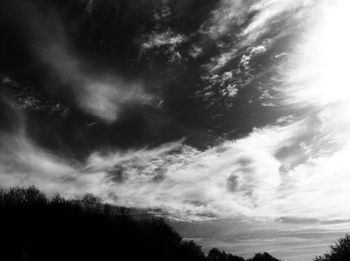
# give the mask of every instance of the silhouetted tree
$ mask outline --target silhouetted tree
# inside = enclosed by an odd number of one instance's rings
[[[45,204],[47,200],[44,194],[39,191],[36,187],[32,186],[31,186],[27,188],[20,188],[18,187],[12,188],[7,192],[1,191],[0,198],[0,199],[2,203],[11,204],[32,204],[30,205],[37,204]]]
[[[339,240],[335,244],[330,246],[330,251],[322,256],[319,256],[314,259],[316,261],[349,261],[350,259],[350,236],[346,235],[345,237]]]
[[[90,193],[86,194],[85,194],[81,200],[82,207],[88,210],[98,210],[101,205],[101,199],[97,197]]]
[[[0,189],[0,261],[80,261],[108,261],[112,260],[145,261],[244,261],[244,259],[215,249],[211,250],[207,256],[202,252],[201,247],[191,241],[186,241],[167,224],[164,220],[159,218],[135,219],[130,216],[129,209],[122,207],[116,207],[103,203],[100,199],[91,194],[87,194],[79,200],[67,200],[58,195],[49,200],[35,187],[26,188],[13,188],[6,191]],[[265,260],[273,261],[277,259],[252,259],[255,260]]]
[[[177,251],[179,252],[175,254],[179,256],[179,259],[177,260],[192,261],[199,261],[206,260],[205,256],[201,249],[201,247],[196,244],[192,241],[182,241],[179,248],[175,251]]]
[[[244,261],[244,259],[240,257],[236,256],[234,256],[231,254],[226,254],[223,250],[222,252],[216,248],[214,248],[209,251],[207,258],[208,261]]]
[[[264,253],[260,253],[256,254],[253,258],[248,260],[249,261],[282,261],[273,257],[269,254],[265,252]]]

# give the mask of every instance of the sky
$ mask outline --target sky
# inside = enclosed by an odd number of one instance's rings
[[[350,182],[348,158],[350,151],[350,96],[349,83],[350,37],[348,33],[350,3],[346,0],[94,0],[2,0],[0,6],[0,184],[3,188],[34,185],[50,195],[59,193],[67,197],[76,197],[86,193],[94,193],[108,203],[143,209],[153,214],[167,217],[184,236],[195,239],[206,248],[215,246],[247,256],[264,249],[285,260],[310,260],[314,255],[323,253],[327,246],[349,230],[350,210],[345,207],[350,199]]]

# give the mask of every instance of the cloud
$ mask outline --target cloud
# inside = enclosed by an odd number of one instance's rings
[[[170,31],[166,31],[166,32],[159,33],[155,33],[151,34],[147,40],[143,43],[142,44],[142,48],[145,49],[152,49],[152,48],[164,46],[164,45],[174,47],[186,41],[186,37],[182,35],[178,34],[175,34]]]
[[[151,95],[146,93],[140,86],[143,86],[138,82],[131,83],[115,77],[113,79],[93,80],[85,82],[82,88],[77,95],[77,102],[84,110],[95,116],[108,122],[112,122],[117,120],[124,106],[129,105],[134,103],[139,104],[150,104],[153,99]],[[81,82],[84,82],[83,78]]]
[[[180,141],[151,149],[121,151],[116,153],[96,152],[83,165],[61,159],[35,146],[22,135],[15,137],[6,137],[7,142],[2,142],[2,154],[0,155],[2,184],[9,186],[16,185],[34,184],[47,191],[58,191],[68,196],[77,195],[90,191],[103,198],[106,202],[134,207],[158,210],[176,219],[189,220],[203,220],[215,217],[228,217],[243,216],[255,218],[260,217],[276,218],[284,216],[327,219],[349,214],[343,208],[331,206],[337,200],[349,198],[345,189],[350,181],[344,174],[334,179],[330,171],[340,160],[345,161],[348,149],[346,148],[337,154],[315,156],[309,152],[317,145],[309,138],[317,135],[308,135],[310,130],[303,121],[284,126],[272,126],[261,129],[257,129],[245,138],[233,141],[229,141],[202,152],[184,144]],[[297,150],[305,150],[306,159],[294,165],[289,164],[292,156],[299,154]],[[329,195],[330,190],[337,190],[337,193]],[[321,160],[327,156],[328,164]],[[299,146],[303,140],[304,146]],[[305,149],[309,145],[309,150]]]
[[[348,217],[350,213],[344,206],[350,198],[348,190],[350,183],[348,175],[350,168],[347,163],[350,149],[350,143],[343,140],[333,140],[341,137],[333,128],[333,123],[316,112],[303,119],[288,121],[280,121],[276,124],[257,129],[244,138],[224,142],[204,151],[200,151],[179,141],[162,145],[158,147],[124,151],[96,151],[83,163],[60,158],[34,144],[26,137],[25,128],[16,133],[1,136],[0,177],[2,186],[27,185],[33,184],[50,193],[59,192],[68,197],[77,196],[87,192],[93,192],[109,203],[153,210],[175,219],[188,220],[205,220],[215,218],[247,217],[254,218],[271,218],[292,217],[298,219],[317,219],[322,221],[337,220]]]
[[[74,57],[77,55],[69,54],[67,44],[62,40],[58,46],[50,46],[54,43],[47,43],[49,47],[40,47],[39,58],[46,62],[67,87],[66,87],[75,97],[76,104],[85,111],[107,122],[112,122],[118,119],[123,108],[126,105],[134,103],[141,104],[150,104],[153,98],[150,94],[146,92],[140,80],[127,81],[117,76],[105,74],[99,76],[90,70],[85,70],[80,58]]]
[[[322,221],[345,219],[350,216],[350,210],[344,208],[350,198],[348,190],[350,184],[348,158],[350,151],[350,125],[348,96],[343,89],[319,89],[321,78],[331,85],[333,76],[338,76],[336,83],[348,84],[346,69],[338,59],[342,53],[348,54],[345,44],[340,51],[334,41],[327,42],[332,48],[327,49],[327,55],[318,59],[306,59],[311,52],[315,35],[310,34],[312,41],[288,56],[292,64],[298,65],[297,69],[289,64],[278,70],[277,90],[273,93],[263,92],[264,99],[272,100],[274,105],[280,108],[303,108],[303,114],[290,114],[235,140],[228,140],[205,150],[201,151],[181,141],[140,149],[126,150],[101,148],[90,155],[85,162],[77,162],[56,156],[53,152],[44,150],[28,138],[24,120],[22,129],[17,132],[0,136],[0,182],[5,186],[33,184],[48,192],[60,192],[67,196],[79,195],[88,192],[94,193],[107,202],[132,207],[145,208],[181,220],[204,220],[214,218],[242,217],[279,219],[287,217],[295,220],[316,219]],[[233,98],[239,93],[239,86],[245,86],[251,76],[252,62],[267,52],[284,27],[274,35],[255,42],[270,30],[269,23],[280,23],[286,13],[293,12],[300,20],[302,16],[298,11],[300,7],[313,1],[269,1],[256,1],[249,5],[244,1],[223,1],[223,6],[232,5],[237,9],[227,9],[221,19],[216,11],[209,26],[208,34],[218,32],[211,37],[219,39],[219,34],[227,33],[232,23],[239,26],[237,41],[223,48],[221,55],[214,58],[203,78],[208,84],[199,95],[210,96],[215,87],[219,86],[224,95]],[[57,46],[49,35],[46,42],[41,42],[35,47],[38,57],[54,71],[56,76],[69,86],[63,90],[70,90],[75,101],[81,109],[107,122],[115,121],[124,107],[134,102],[138,104],[151,102],[152,98],[143,88],[139,81],[128,81],[116,76],[103,76],[92,73],[70,45],[64,34],[58,34]],[[183,42],[184,38],[170,32],[149,38],[144,48],[157,48],[161,46],[175,46]],[[325,68],[333,72],[315,80],[312,68],[316,68],[316,76]],[[348,40],[326,27],[325,36],[330,33],[343,43]],[[237,55],[238,68],[224,67]],[[343,30],[347,15],[343,15],[338,24]],[[248,12],[257,12],[249,21],[244,18]],[[326,64],[327,58],[332,58],[330,64]],[[334,59],[331,49],[337,54]],[[319,61],[324,67],[318,67]]]
[[[169,62],[180,61],[182,57],[180,52],[178,50],[180,45],[184,43],[188,40],[186,36],[181,34],[176,34],[168,29],[167,31],[159,32],[154,31],[145,37],[147,38],[141,45],[141,50],[140,55],[149,55],[148,51],[154,51],[158,52],[163,49],[162,54],[167,57]]]
[[[247,1],[241,0],[222,0],[218,8],[212,12],[212,16],[210,20],[202,25],[201,30],[202,33],[208,34],[211,38],[215,39],[223,35],[229,31],[231,26],[241,26],[245,22],[247,18],[247,14],[249,13],[249,7],[253,1],[249,0]]]
[[[201,78],[205,87],[196,92],[196,96],[206,102],[214,101],[210,106],[218,102],[213,99],[217,97],[224,103],[226,108],[233,108],[242,95],[250,91],[242,89],[254,86],[260,94],[260,99],[251,95],[250,100],[253,106],[256,100],[267,109],[276,106],[275,93],[279,85],[274,83],[283,69],[281,65],[288,56],[290,48],[297,41],[309,20],[313,5],[317,1],[277,1],[271,0],[247,1],[223,0],[213,12],[210,19],[202,25],[200,32],[204,38],[208,37],[218,49],[202,67],[204,71]],[[225,76],[229,73],[233,76],[229,79]],[[280,56],[282,47],[284,56]],[[276,55],[276,59],[271,59],[272,55]],[[264,79],[271,78],[269,83]]]
[[[153,98],[151,94],[146,91],[142,82],[140,79],[135,79],[127,80],[117,73],[111,72],[110,68],[104,66],[90,58],[88,58],[76,49],[67,32],[65,25],[60,16],[53,8],[41,6],[40,2],[36,4],[34,1],[29,1],[22,5],[28,9],[23,16],[23,24],[21,25],[26,31],[28,44],[33,56],[41,63],[45,65],[45,74],[49,80],[45,83],[47,89],[51,92],[58,94],[64,93],[65,99],[70,99],[82,110],[96,117],[109,123],[119,119],[120,114],[127,105],[134,104],[151,104]],[[22,6],[16,8],[16,12],[22,14],[24,11]],[[50,12],[45,12],[46,9],[50,9]]]
[[[76,197],[86,193],[91,192],[100,195],[104,189],[108,182],[104,175],[96,173],[91,175],[81,172],[81,164],[72,160],[63,159],[55,155],[51,152],[43,149],[39,147],[28,139],[23,131],[14,134],[2,135],[0,142],[0,182],[3,188],[18,186],[22,186],[33,185],[37,186],[49,195],[53,195],[59,193],[67,197]]]
[[[223,50],[218,57],[214,58],[212,62],[208,65],[209,70],[213,72],[222,68],[230,61],[244,54],[245,49],[250,47],[254,48],[265,47],[263,42],[270,44],[293,30],[287,30],[287,28],[299,25],[299,21],[302,21],[309,12],[309,10],[316,1],[312,0],[307,1],[301,0],[296,1],[292,0],[281,1],[275,0],[244,1],[230,0],[223,0],[218,9],[214,11],[209,28],[203,27],[202,32],[207,33],[215,39],[220,37],[229,35],[232,39],[231,44]]]
[[[116,194],[117,203],[136,207],[160,209],[174,218],[195,220],[216,217],[224,218],[237,216],[278,218],[279,217],[314,218],[325,220],[344,218],[350,215],[349,211],[343,207],[350,197],[348,190],[350,180],[347,174],[350,168],[346,163],[350,144],[330,146],[328,137],[323,137],[329,130],[326,122],[317,122],[311,117],[304,120],[283,126],[273,126],[257,129],[245,138],[234,141],[228,141],[203,152],[180,143],[168,144],[158,148],[103,156],[95,154],[89,158],[88,168],[91,173],[105,173],[112,178],[116,174],[112,170],[117,168],[124,178],[113,184],[109,191]]]
[[[3,85],[4,89],[10,90],[13,94],[15,99],[15,103],[24,110],[27,111],[45,112],[51,115],[58,115],[63,118],[68,116],[70,112],[70,108],[59,102],[52,101],[49,97],[45,97],[41,95],[34,90],[26,86],[20,84],[7,76],[0,76],[0,80],[2,85]]]

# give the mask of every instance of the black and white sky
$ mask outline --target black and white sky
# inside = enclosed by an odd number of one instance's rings
[[[350,198],[350,182],[348,158],[350,151],[350,98],[349,83],[350,37],[348,33],[350,2],[345,0],[37,0],[1,0],[0,5],[0,182],[2,187],[35,185],[49,194],[60,193],[69,197],[91,192],[110,203],[144,209],[166,216],[175,222],[212,222],[216,220],[228,220],[232,223],[253,222],[255,227],[265,227],[267,223],[277,231],[286,223],[289,229],[330,229],[349,228],[350,209],[345,206]],[[243,232],[251,233],[251,226],[242,226]],[[184,233],[190,237],[192,228],[186,228]]]

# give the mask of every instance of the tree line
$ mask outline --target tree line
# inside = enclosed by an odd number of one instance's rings
[[[92,194],[88,194],[79,199],[73,199],[69,200],[57,195],[49,199],[35,187],[23,188],[18,187],[0,191],[0,261],[74,261],[102,261],[106,260],[139,261],[245,261],[244,258],[213,248],[206,254],[202,251],[201,247],[194,242],[185,240],[161,218],[150,217],[137,219],[132,216],[127,208],[112,206],[104,203]],[[350,239],[348,236],[332,248],[331,252],[322,257],[317,257],[314,261],[321,261],[350,260]],[[246,261],[280,261],[267,253],[260,253]],[[342,259],[336,259],[336,254],[338,248],[342,250]]]

